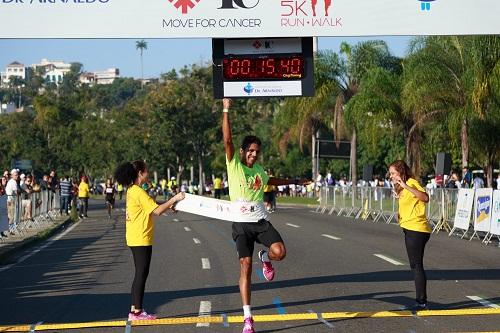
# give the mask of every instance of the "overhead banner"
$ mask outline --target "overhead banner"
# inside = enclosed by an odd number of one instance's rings
[[[474,201],[474,189],[463,189],[459,189],[458,198],[453,227],[458,229],[467,230],[469,229],[473,207]]]
[[[482,188],[476,190],[475,196],[474,221],[474,231],[488,232],[490,231],[490,227],[492,212],[492,201],[493,189],[489,188]]]
[[[493,196],[492,213],[491,222],[490,233],[494,235],[499,235],[500,237],[500,190],[495,190]]]
[[[500,34],[500,1],[494,0],[284,0],[0,0],[0,38],[225,38],[339,36],[414,35],[447,35]]]

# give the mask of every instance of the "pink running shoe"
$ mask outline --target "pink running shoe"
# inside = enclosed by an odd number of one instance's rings
[[[264,276],[267,281],[271,281],[275,278],[274,277],[275,272],[271,262],[265,262],[263,259],[263,254],[267,252],[265,250],[261,250],[258,254],[260,260],[262,264],[262,268],[263,274]]]
[[[158,318],[155,315],[149,314],[145,311],[143,309],[143,311],[137,314],[132,312],[129,313],[128,319],[129,321],[144,320],[154,320]]]
[[[242,333],[255,333],[254,327],[253,324],[254,322],[252,317],[249,317],[244,319],[244,325]]]

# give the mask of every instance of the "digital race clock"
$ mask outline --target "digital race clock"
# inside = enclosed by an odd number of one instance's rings
[[[280,57],[270,56],[269,56],[255,58],[247,57],[234,57],[224,59],[222,64],[224,79],[227,81],[242,80],[265,79],[276,79],[285,80],[290,79],[295,80],[304,78],[304,58],[301,56],[282,56]]]
[[[260,39],[213,39],[213,62],[214,94],[216,98],[231,97],[268,97],[291,96],[314,96],[313,59],[313,43],[312,38],[264,38]]]

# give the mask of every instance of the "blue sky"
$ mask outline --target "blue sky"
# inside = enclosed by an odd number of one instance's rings
[[[49,39],[41,40],[19,39],[14,40],[0,39],[0,68],[3,72],[6,65],[14,61],[18,61],[28,66],[39,62],[43,57],[52,60],[62,60],[68,62],[81,62],[87,71],[103,70],[112,67],[120,68],[121,76],[140,78],[140,60],[139,53],[135,48],[135,40],[131,39]],[[186,65],[209,61],[211,57],[211,39],[152,39],[148,41],[148,48],[144,53],[144,67],[145,77],[158,77],[162,73],[166,72],[173,68],[179,69]],[[348,38],[320,38],[318,44],[320,49],[330,49],[338,52],[341,41],[346,41],[353,44],[363,40],[372,39],[382,39],[387,42],[392,52],[397,56],[405,56],[408,44],[411,37],[405,36],[387,37],[368,38],[364,37]]]

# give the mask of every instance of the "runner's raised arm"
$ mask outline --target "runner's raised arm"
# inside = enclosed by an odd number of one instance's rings
[[[229,118],[229,109],[231,105],[231,100],[226,98],[223,101],[223,124],[222,122],[223,139],[226,156],[228,161],[232,161],[234,154],[234,145],[232,140],[232,136]]]

